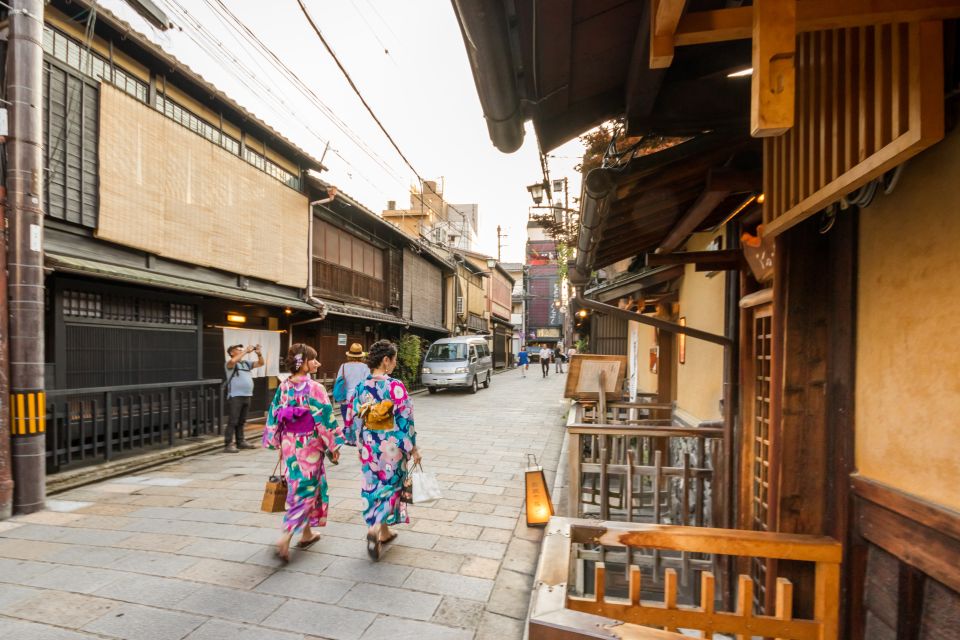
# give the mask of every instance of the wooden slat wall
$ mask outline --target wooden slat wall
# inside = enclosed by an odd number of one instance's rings
[[[944,137],[943,103],[942,22],[892,24],[804,33],[797,37],[796,117],[794,127],[783,135],[764,139],[764,218],[767,234],[776,235],[855,190]]]

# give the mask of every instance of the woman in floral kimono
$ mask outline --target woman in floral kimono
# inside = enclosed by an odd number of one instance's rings
[[[346,440],[356,439],[361,463],[362,475],[361,495],[364,501],[364,518],[369,528],[367,538],[368,553],[374,561],[379,559],[383,544],[392,541],[397,534],[390,531],[389,526],[409,522],[405,503],[401,501],[401,493],[408,470],[408,460],[419,463],[421,458],[416,446],[412,404],[403,383],[389,376],[397,366],[397,348],[389,340],[381,340],[370,347],[367,362],[372,375],[350,392],[344,430]]]
[[[278,388],[268,412],[263,438],[264,448],[278,449],[288,487],[286,504],[287,508],[282,524],[283,534],[276,544],[276,555],[284,561],[288,561],[291,540],[295,533],[300,532],[299,548],[306,548],[320,539],[320,534],[312,531],[312,527],[325,526],[328,506],[327,485],[324,466],[324,457],[327,453],[334,463],[339,459],[339,445],[341,433],[333,414],[333,409],[324,387],[309,376],[318,369],[317,352],[307,345],[298,342],[290,347],[286,360],[286,365],[291,374]]]

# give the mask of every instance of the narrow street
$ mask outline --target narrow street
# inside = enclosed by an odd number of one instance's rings
[[[525,455],[533,452],[544,465],[551,483],[560,457],[566,404],[561,396],[566,375],[551,374],[546,381],[533,365],[526,380],[515,370],[494,377],[491,387],[472,395],[457,390],[415,397],[415,418],[425,469],[439,474],[445,494],[433,508],[412,507],[410,520],[379,564],[370,563],[365,550],[365,528],[360,512],[358,461],[350,448],[330,474],[330,519],[318,544],[306,551],[293,550],[291,563],[282,568],[272,554],[282,514],[259,513],[264,482],[275,464],[275,453],[259,449],[235,454],[211,453],[51,496],[47,510],[0,523],[0,638],[35,639],[124,638],[134,640],[258,640],[404,638],[453,640],[522,638],[541,531],[527,528],[522,514]]]

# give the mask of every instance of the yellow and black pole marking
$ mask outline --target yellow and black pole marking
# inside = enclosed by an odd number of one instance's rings
[[[16,436],[27,436],[45,433],[45,425],[46,411],[45,394],[41,392],[32,392],[28,393],[13,393],[10,397],[10,413],[11,435]]]

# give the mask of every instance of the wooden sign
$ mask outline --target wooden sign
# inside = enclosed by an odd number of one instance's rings
[[[627,356],[609,355],[576,354],[571,359],[564,397],[581,400],[588,399],[598,399],[600,390],[600,373],[604,373],[604,390],[606,397],[613,399],[620,399],[627,367]]]

